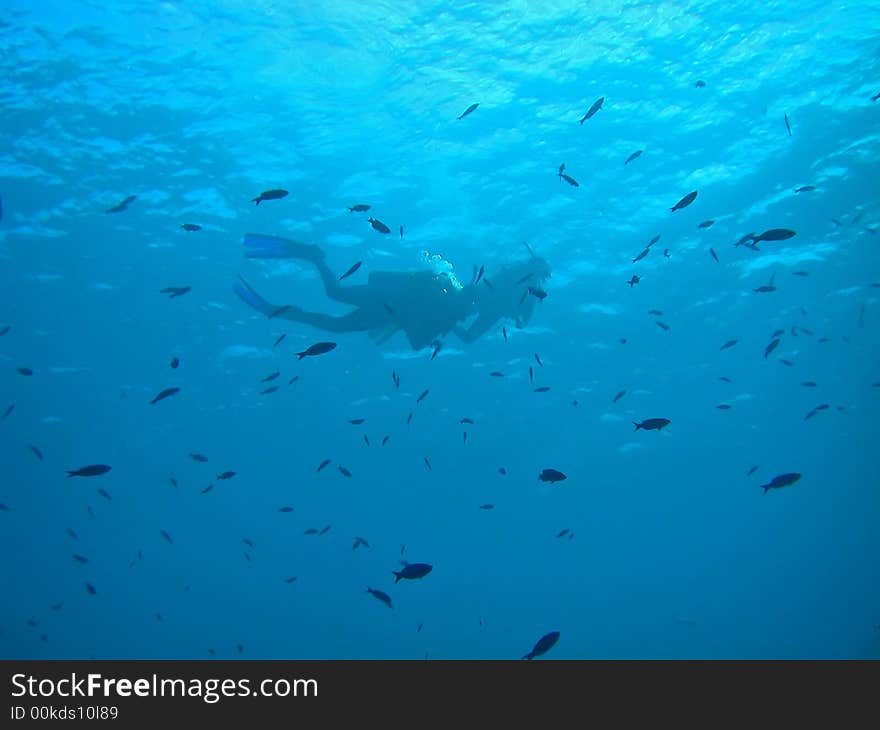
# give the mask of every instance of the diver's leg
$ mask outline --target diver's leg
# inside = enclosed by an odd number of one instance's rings
[[[339,333],[358,332],[373,330],[377,326],[377,322],[363,310],[357,309],[346,315],[336,316],[307,311],[293,306],[279,307],[276,314],[278,318],[304,324],[329,332]]]
[[[244,257],[251,258],[274,259],[296,259],[310,262],[314,265],[321,279],[328,298],[343,303],[359,306],[369,301],[370,293],[365,286],[341,286],[338,278],[330,269],[326,263],[324,253],[319,246],[262,234],[249,233],[244,235],[243,243],[246,249]]]

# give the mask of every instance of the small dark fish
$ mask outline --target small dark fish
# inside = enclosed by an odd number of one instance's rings
[[[780,338],[776,338],[770,342],[767,346],[764,351],[764,358],[766,359],[778,346],[780,342]]]
[[[292,576],[285,579],[285,583],[291,584],[297,581],[297,576]]]
[[[24,376],[31,376],[35,373],[32,369],[25,367],[18,367],[17,370],[18,373]]]
[[[706,86],[706,84],[703,80],[699,80],[695,82],[695,87],[698,88],[702,88]]]
[[[365,443],[369,448],[370,445],[370,441],[367,435],[368,434],[363,434],[363,439]]]
[[[283,333],[278,337],[273,345],[273,349],[277,347],[285,338],[287,333]]]
[[[39,461],[43,461],[43,453],[40,448],[32,444],[28,444],[28,447],[30,450]]]
[[[535,388],[533,392],[538,393],[543,393],[548,392],[551,388],[548,386],[540,386],[536,388]]]
[[[490,290],[495,288],[494,287],[489,280],[489,279],[484,277],[483,282],[483,284],[489,288]]]
[[[570,530],[567,528],[565,528],[558,533],[557,532],[556,538],[561,538],[568,534],[569,534]]]
[[[792,485],[800,479],[802,475],[799,473],[786,473],[774,477],[769,483],[761,486],[765,494],[771,489],[777,489]]]
[[[710,227],[714,224],[715,220],[707,220],[698,224],[698,229],[706,229]]]
[[[417,633],[420,633],[423,627],[423,623],[420,623],[417,628]]]
[[[549,482],[554,483],[563,481],[567,479],[567,475],[558,470],[550,468],[545,468],[538,474],[538,479],[543,482]]]
[[[10,512],[11,508],[7,505],[4,503],[0,502],[0,512]]]
[[[637,275],[633,275],[630,280],[629,279],[626,283],[630,285],[631,289],[636,283],[637,285],[640,281],[640,277]]]
[[[395,584],[402,579],[413,580],[420,579],[429,574],[432,570],[433,566],[429,564],[419,563],[405,563],[401,571],[392,571],[392,574],[396,577]]]
[[[85,587],[87,592],[92,595],[96,595],[97,592],[95,588],[90,583],[86,582]]]
[[[670,255],[668,247],[667,249],[664,249],[663,256],[666,258],[670,258]]]
[[[365,212],[367,211],[372,207],[368,204],[356,204],[348,208],[349,212]]]
[[[356,418],[354,419],[349,419],[348,423],[352,424],[353,425],[360,425],[364,423],[366,419],[362,418]]]
[[[349,277],[355,273],[361,266],[363,262],[359,261],[354,264],[343,274],[339,278],[340,281],[345,279]]]
[[[180,362],[179,358],[175,356],[170,360],[169,364],[172,369],[177,369],[179,366]]]
[[[316,472],[320,472],[321,471],[327,466],[331,463],[331,459],[328,458],[321,461],[316,470]]]
[[[378,589],[374,589],[367,587],[366,591],[388,607],[388,608],[393,609],[392,600],[386,593]]]
[[[430,360],[434,360],[441,349],[442,348],[442,344],[438,341],[434,343],[434,347]]]
[[[178,483],[176,479],[173,477],[169,477],[169,481],[174,488],[178,488]]]
[[[759,467],[757,466],[759,465],[753,465],[748,471],[746,476],[750,476],[756,472]]]
[[[792,132],[789,119],[787,115],[788,114],[784,114],[784,118],[785,124],[788,134],[788,136],[792,137]]]
[[[361,546],[368,548],[370,547],[369,543],[364,539],[356,536],[354,539],[354,542],[352,546],[352,550],[354,550]]]
[[[643,150],[636,150],[635,152],[631,153],[625,161],[623,165],[626,165],[638,158],[643,152]]]
[[[871,97],[871,101],[877,101],[879,98],[880,100],[880,93],[878,93]]]
[[[318,534],[320,535],[318,536],[326,534],[331,528],[331,525],[327,525],[322,528]]]
[[[171,537],[168,532],[163,529],[160,529],[159,532],[162,537],[170,544],[173,544],[173,541]]]
[[[809,276],[809,272],[803,271],[795,271],[791,274],[803,277]]]
[[[507,475],[507,471],[504,467],[500,467],[498,470],[498,473],[503,476],[505,476]]]
[[[294,511],[294,508],[290,506],[284,506],[280,508],[279,507],[279,512],[284,513],[290,513]]]
[[[484,274],[485,270],[483,265],[481,265],[479,270],[473,282],[475,286],[482,278]]]
[[[401,240],[404,236],[404,229],[403,225],[400,225],[399,228],[399,233]]]
[[[337,466],[338,470],[341,474],[347,478],[350,478],[352,475],[351,471],[345,467],[340,465]]]
[[[724,343],[720,348],[720,350],[723,350],[728,349],[734,346],[738,343],[738,340],[734,339],[735,340],[730,340]]]
[[[202,230],[202,226],[195,224],[185,223],[180,226],[184,231],[193,232]]]
[[[650,247],[647,247],[641,251],[633,260],[632,258],[632,263],[635,263],[646,257],[650,252]]]
[[[619,401],[627,392],[626,390],[621,390],[614,396],[612,402],[615,403]]]
[[[262,192],[258,197],[251,200],[258,206],[262,201],[271,200],[275,200],[283,198],[288,195],[288,191],[281,189],[273,189]]]
[[[102,488],[97,489],[98,494],[108,501],[112,501],[112,497],[111,496],[107,491]]]
[[[508,339],[506,328],[507,327],[502,327],[502,334],[505,341],[509,340]]]
[[[716,408],[720,410],[729,410],[733,407],[728,404],[718,404],[720,405],[716,405]]]
[[[121,212],[127,209],[128,206],[135,200],[137,196],[133,195],[129,195],[123,200],[117,204],[106,210],[105,209],[105,213],[114,213]]]
[[[647,243],[647,248],[649,248],[659,241],[661,237],[661,234],[657,234]]]
[[[213,489],[214,485],[210,484],[201,490],[201,494],[205,494],[209,492]]]
[[[412,420],[413,416],[413,412],[410,412],[408,415],[406,422],[406,425],[409,426]]]
[[[521,658],[525,660],[531,660],[538,656],[545,654],[548,651],[558,642],[561,633],[557,631],[553,631],[541,637],[536,643],[531,651]]]
[[[384,436],[381,442],[381,446],[384,447],[389,440],[390,438],[391,437],[387,435],[385,436]]]
[[[491,377],[505,377],[504,373],[500,371],[493,371],[489,373]]]
[[[256,548],[252,540],[248,538],[243,538],[242,542],[252,549]]]
[[[771,338],[774,338],[782,335],[786,332],[785,331],[784,329],[777,329],[771,334]]]
[[[319,342],[310,346],[304,351],[297,353],[298,359],[300,360],[308,356],[315,356],[327,353],[333,350],[337,347],[336,343],[330,342]]]
[[[769,229],[757,236],[752,236],[752,242],[757,243],[763,241],[772,242],[790,239],[796,235],[795,230],[778,228],[776,229]]]
[[[717,255],[713,248],[710,248],[709,251],[711,255],[716,262],[716,263],[720,263]]]
[[[479,509],[486,510],[490,510],[494,509],[494,505],[492,504],[483,504],[479,506]]]
[[[817,383],[813,381],[805,381],[801,383],[801,386],[806,387],[817,387]]]
[[[385,224],[377,219],[370,217],[367,221],[372,225],[373,229],[383,234],[390,234],[390,228]]]
[[[561,180],[565,180],[568,184],[574,187],[579,187],[579,183],[572,177],[567,174],[563,173],[559,175]]]
[[[796,188],[794,192],[798,193],[814,191],[817,189],[814,186],[810,185],[800,187]]]
[[[266,395],[271,394],[279,390],[279,386],[275,385],[277,386],[271,386],[261,391],[260,390],[260,395]]]
[[[537,363],[540,367],[543,367],[543,364],[540,357],[539,357],[538,353],[534,353],[534,357]]]
[[[529,370],[529,380],[531,384],[533,381],[533,369],[530,365]]]
[[[432,467],[430,462],[428,458],[427,457],[423,457],[424,462],[426,466],[429,471],[432,471]]]
[[[67,470],[67,477],[91,477],[105,474],[110,471],[112,467],[105,465],[98,464],[94,465],[85,466],[75,470]]]
[[[396,390],[397,389],[399,389],[400,381],[399,377],[396,373],[396,371],[392,371],[392,381],[394,382]]]
[[[720,376],[719,379],[720,380],[727,383],[732,383],[731,379],[725,376]]]
[[[600,97],[600,98],[596,100],[585,114],[579,121],[580,124],[582,124],[596,113],[602,108],[604,101],[604,97]]]
[[[0,420],[4,420],[10,416],[15,409],[15,403],[11,403],[6,409],[2,417]]]
[[[462,424],[468,424],[473,425],[474,421],[470,418],[465,417],[465,418],[460,419],[459,423]]]
[[[315,528],[309,528],[304,531],[305,536],[306,535],[317,535],[319,531]]]
[[[191,291],[191,286],[184,286],[182,287],[166,287],[158,293],[169,294],[169,298],[175,298],[183,295]]]
[[[3,336],[7,334],[11,329],[11,325],[7,325],[0,328],[0,336]]]
[[[260,380],[261,384],[262,383],[270,382],[276,379],[280,376],[280,371],[276,371],[269,374]]]
[[[698,191],[692,191],[679,200],[670,210],[673,212],[687,207],[694,201],[698,194]]]
[[[528,287],[528,293],[540,300],[544,300],[547,297],[547,293],[542,289],[534,287]]]
[[[416,403],[420,403],[429,393],[429,392],[428,388],[422,392],[418,398],[417,397]]]
[[[783,358],[780,358],[779,362],[784,365],[791,367],[795,364],[791,361]]]
[[[207,457],[201,454],[195,453],[189,453],[189,457],[195,461],[202,463],[209,461]]]
[[[288,386],[292,385],[295,382],[299,379],[299,376],[298,375],[294,375],[288,382]]]
[[[640,423],[634,421],[635,431],[642,429],[647,430],[660,430],[665,427],[671,422],[670,419],[662,418],[649,418]]]
[[[654,322],[657,326],[666,331],[668,331],[672,328],[667,324],[661,321],[658,320]]]
[[[228,480],[236,475],[236,471],[225,471],[217,476],[216,479],[219,480]]]
[[[163,390],[154,397],[150,402],[150,404],[154,404],[158,402],[174,395],[181,391],[179,387],[171,387]]]
[[[477,109],[480,103],[472,103],[456,120],[460,120],[467,116]]]

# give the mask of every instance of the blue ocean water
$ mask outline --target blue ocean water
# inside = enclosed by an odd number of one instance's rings
[[[879,99],[880,3],[774,2],[353,2],[4,0],[0,17],[0,332],[0,504],[0,656],[7,658],[520,658],[548,631],[561,636],[544,658],[876,658],[880,653],[880,472],[876,449],[880,380]],[[528,256],[524,242],[551,264],[552,275],[525,328],[504,320],[472,345],[447,334],[441,351],[413,350],[401,333],[379,345],[364,333],[335,334],[254,312],[232,292],[239,274],[270,300],[337,315],[348,308],[328,301],[312,266],[299,261],[245,259],[242,244],[248,232],[319,244],[334,272],[364,261],[345,284],[364,284],[372,271],[424,271],[435,255],[465,284]],[[736,247],[744,234],[779,228],[797,231],[792,238]],[[432,564],[427,577],[394,583],[402,560]],[[294,354],[323,339],[338,343],[331,353],[298,360]],[[68,479],[65,472],[94,463],[113,466],[101,476]],[[777,474],[802,474],[791,487],[762,490]],[[662,430],[634,430],[633,421],[671,419]],[[277,187],[290,195],[254,205],[252,198]],[[549,467],[568,475],[558,484],[537,479]],[[669,210],[692,189],[699,193],[690,207]],[[367,586],[389,594],[393,610],[366,592]],[[370,228],[368,215],[388,223],[391,235]],[[137,196],[124,211],[104,213],[129,195]],[[155,394],[173,386],[181,391],[153,405]],[[171,286],[192,288],[177,298],[159,292]],[[598,98],[602,108],[579,123]]]

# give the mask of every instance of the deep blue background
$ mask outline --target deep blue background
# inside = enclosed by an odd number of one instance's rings
[[[548,658],[661,657],[876,657],[880,654],[880,477],[876,447],[880,373],[877,137],[880,4],[542,2],[505,4],[200,2],[149,4],[6,0],[0,23],[0,328],[0,409],[16,404],[0,431],[0,656],[26,658],[284,658],[517,658],[551,629],[562,634]],[[333,313],[312,271],[293,263],[244,260],[240,240],[250,230],[322,244],[334,270],[365,261],[353,284],[378,269],[418,269],[425,251],[446,257],[465,281],[481,263],[487,272],[522,257],[526,240],[554,267],[548,295],[526,330],[496,331],[470,347],[450,337],[434,362],[398,337],[377,348],[365,335],[341,335],[335,352],[297,363],[293,353],[326,336],[315,330],[257,316],[231,293],[240,272],[270,299]],[[744,232],[793,227],[798,236],[751,251],[731,246]],[[423,581],[392,583],[404,543],[405,558],[435,565]],[[90,480],[65,479],[65,471],[92,463],[112,464],[110,474]],[[382,237],[347,206],[362,201],[394,234]],[[789,470],[804,474],[796,486],[764,494],[758,486]],[[663,432],[633,432],[632,421],[660,415],[673,421]],[[552,487],[536,480],[546,466],[566,471],[568,480]],[[292,194],[254,207],[250,198],[275,186]],[[261,397],[261,377],[280,369],[279,392]],[[390,611],[364,591],[367,585],[390,593],[396,607]],[[668,209],[692,188],[700,191],[693,206],[673,214]],[[139,197],[123,214],[102,212],[131,193]],[[663,236],[646,260],[630,262],[657,232]],[[582,126],[576,122],[600,95],[605,106]],[[551,391],[536,395],[528,383],[528,366]],[[562,161],[581,187],[566,186],[555,174]],[[159,389],[180,386],[176,397],[148,406]],[[184,284],[193,291],[170,300],[159,289]],[[782,343],[766,360],[763,347],[783,327]],[[754,294],[775,272],[777,292]],[[474,418],[464,447],[459,418]],[[461,122],[455,118],[475,100],[481,107]],[[355,534],[372,545],[352,552]],[[821,402],[832,407],[803,420]],[[330,524],[323,537],[303,533]]]

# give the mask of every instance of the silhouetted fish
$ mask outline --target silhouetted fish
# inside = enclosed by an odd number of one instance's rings
[[[339,278],[340,281],[345,279],[349,277],[355,273],[362,265],[362,261],[359,261],[354,264],[343,274]]]
[[[366,589],[368,593],[369,593],[389,608],[393,609],[392,601],[390,597],[384,592],[380,590],[367,587]]]
[[[632,258],[632,263],[635,263],[646,257],[650,252],[650,247],[647,247],[641,251],[633,260]]]
[[[356,204],[348,208],[349,212],[365,212],[369,210],[371,206],[367,204]]]
[[[43,461],[43,453],[40,448],[32,444],[28,444],[29,449],[39,461]]]
[[[585,114],[579,121],[580,124],[582,124],[596,113],[601,109],[604,102],[604,97],[600,97],[600,98],[596,100]]]
[[[698,88],[702,88],[706,86],[706,85],[705,81],[701,80],[699,80],[695,82],[695,87]]]
[[[161,536],[170,544],[173,544],[173,541],[171,537],[168,532],[163,529],[159,530]]]
[[[625,390],[621,390],[614,396],[612,402],[615,403],[619,401],[625,395],[627,391]]]
[[[170,387],[163,390],[156,395],[150,402],[150,404],[154,404],[160,401],[172,396],[176,394],[180,391],[180,387]]]
[[[418,398],[417,397],[416,403],[420,403],[429,393],[429,392],[428,388],[422,392]]]
[[[316,470],[316,472],[320,472],[322,470],[331,463],[331,459],[325,459],[321,461]]]
[[[559,175],[560,179],[566,181],[570,185],[574,187],[579,187],[579,183],[572,177],[567,174],[563,173]]]
[[[88,465],[75,470],[67,470],[67,477],[91,477],[105,474],[113,468],[107,465],[97,464],[95,465]]]
[[[429,471],[432,471],[432,466],[430,461],[427,457],[423,457],[423,460],[426,466]]]
[[[5,410],[2,417],[0,420],[4,420],[10,416],[15,409],[15,403],[11,403]]]
[[[310,346],[304,351],[296,353],[299,360],[309,356],[315,356],[327,353],[333,350],[337,347],[336,343],[330,342],[320,342]]]
[[[714,224],[715,220],[707,220],[698,224],[698,229],[705,229],[710,227]]]
[[[774,477],[768,484],[761,485],[761,487],[764,491],[765,495],[770,489],[777,489],[792,485],[798,481],[803,476],[799,473],[786,473]]]
[[[567,479],[567,475],[560,471],[552,468],[545,468],[539,473],[538,478],[541,481],[554,483],[566,480]]]
[[[271,200],[275,200],[283,198],[288,195],[288,191],[281,189],[273,189],[262,192],[258,197],[251,200],[258,206],[262,201]]]
[[[201,454],[195,453],[189,453],[189,457],[195,461],[203,463],[208,461],[207,457]]]
[[[457,117],[457,120],[460,120],[469,115],[479,107],[479,103],[472,103],[462,114]]]
[[[191,291],[191,286],[184,286],[182,287],[167,287],[159,291],[165,295],[166,293],[170,295],[169,298],[175,298],[183,295]]]
[[[758,236],[751,236],[752,243],[756,243],[764,241],[770,242],[790,239],[796,235],[795,230],[780,228],[766,230]]]
[[[698,194],[698,191],[692,191],[679,200],[670,210],[673,212],[687,207],[694,201]]]
[[[531,651],[521,658],[525,660],[531,660],[538,656],[545,654],[548,651],[557,643],[560,637],[560,632],[556,631],[553,631],[541,637],[536,643]]]
[[[528,293],[540,300],[547,298],[547,293],[542,289],[530,286],[528,289]]]
[[[813,186],[811,185],[807,185],[805,186],[799,187],[795,189],[795,193],[809,192],[817,189]]]
[[[626,165],[638,158],[643,152],[643,150],[636,150],[635,152],[631,153],[627,159],[625,160],[624,165]]]
[[[672,328],[667,324],[659,320],[658,320],[654,322],[657,326],[666,331],[668,331]]]
[[[390,229],[384,223],[377,219],[370,217],[368,221],[374,229],[383,234],[390,234]]]
[[[720,263],[717,255],[713,248],[710,248],[709,251],[711,255],[716,262],[716,263]]]
[[[260,382],[263,383],[270,382],[276,379],[280,376],[280,371],[274,371],[261,379]]]
[[[662,418],[649,418],[640,423],[634,421],[635,431],[642,429],[647,430],[660,430],[665,427],[671,422],[670,419]]]
[[[195,224],[189,223],[185,223],[180,226],[184,231],[193,232],[202,230],[202,226]]]
[[[724,343],[720,348],[720,350],[723,350],[728,349],[736,345],[738,341],[739,340],[733,339],[735,340],[730,340]]]
[[[226,480],[230,479],[236,475],[236,471],[224,471],[215,478],[218,480]]]
[[[176,356],[170,360],[169,365],[172,369],[176,369],[179,367],[180,361]]]
[[[351,471],[345,467],[341,465],[338,465],[338,470],[341,474],[347,478],[350,478],[352,475]]]
[[[130,204],[136,199],[137,195],[129,195],[119,203],[106,210],[105,209],[105,213],[114,213],[121,212],[127,209]]]
[[[402,570],[398,571],[391,571],[395,578],[395,584],[403,579],[412,580],[421,579],[432,571],[433,565],[421,563],[405,563]]]
[[[792,132],[789,119],[786,112],[784,116],[785,125],[788,133],[788,136],[792,137]]]
[[[764,358],[766,359],[778,346],[780,342],[780,338],[776,338],[770,342],[767,346],[764,351]]]

